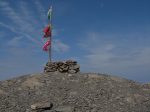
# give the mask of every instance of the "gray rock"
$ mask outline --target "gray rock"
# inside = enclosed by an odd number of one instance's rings
[[[68,69],[68,73],[74,74],[75,72],[76,74],[76,70],[71,70],[73,69],[69,70]]]
[[[50,110],[52,108],[53,104],[49,102],[41,101],[43,102],[38,102],[31,105],[31,109],[34,110],[41,110],[41,109],[45,110],[49,109]]]

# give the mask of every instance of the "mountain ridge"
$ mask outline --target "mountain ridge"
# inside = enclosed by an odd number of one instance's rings
[[[142,84],[134,81],[119,77],[104,74],[96,73],[78,73],[74,74],[66,73],[53,72],[51,73],[39,73],[27,75],[11,79],[10,80],[0,81],[0,112],[150,112],[150,84]],[[42,108],[38,108],[39,104],[43,106]],[[47,108],[48,103],[52,107]]]

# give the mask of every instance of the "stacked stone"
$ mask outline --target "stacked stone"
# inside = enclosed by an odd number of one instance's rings
[[[80,71],[80,67],[77,63],[77,61],[69,60],[65,61],[53,62],[48,62],[44,68],[44,72],[53,72],[58,71],[62,73],[78,73]]]

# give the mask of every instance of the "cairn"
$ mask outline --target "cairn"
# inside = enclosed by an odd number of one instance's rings
[[[80,67],[77,63],[77,61],[69,60],[65,61],[61,61],[55,62],[50,62],[46,63],[46,66],[44,68],[44,72],[47,72],[45,73],[50,72],[56,72],[57,71],[61,73],[78,73],[80,71]]]

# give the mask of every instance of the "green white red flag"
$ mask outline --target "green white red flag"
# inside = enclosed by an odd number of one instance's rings
[[[51,20],[52,12],[52,5],[48,11],[47,15],[49,20]]]

